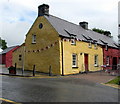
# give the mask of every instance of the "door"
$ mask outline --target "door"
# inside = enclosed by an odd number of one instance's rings
[[[117,57],[113,57],[112,64],[112,69],[115,70],[117,69]]]
[[[84,54],[84,61],[85,67],[85,71],[89,71],[88,68],[88,54]]]

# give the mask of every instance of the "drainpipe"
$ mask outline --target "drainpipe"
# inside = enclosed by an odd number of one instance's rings
[[[63,40],[61,38],[61,46],[62,58],[62,76],[64,76],[64,65],[63,60],[64,62],[63,55]]]

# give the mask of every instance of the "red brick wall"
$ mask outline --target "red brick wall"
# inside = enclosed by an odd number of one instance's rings
[[[108,48],[108,50],[106,51],[105,48],[103,48],[103,55],[105,56],[103,57],[104,59],[103,60],[104,65],[106,65],[106,57],[109,56],[109,58],[110,59],[109,62],[111,63],[109,65],[110,65],[110,67],[107,67],[107,69],[112,69],[112,65],[113,65],[113,57],[117,57],[117,64],[118,64],[118,61],[119,59],[118,58],[120,57],[120,50],[119,49],[114,49],[114,48]],[[106,69],[106,68],[105,69]]]

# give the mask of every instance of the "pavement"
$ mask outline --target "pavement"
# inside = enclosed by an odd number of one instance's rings
[[[83,74],[75,75],[71,75],[71,77],[78,78],[79,78],[92,81],[98,83],[106,83],[111,80],[115,78],[116,76],[115,75],[111,75],[107,73],[103,72],[92,72],[94,73]]]
[[[49,74],[48,74],[37,72],[36,71],[34,76],[32,71],[24,70],[23,72],[22,69],[16,69],[16,74],[9,74],[9,72],[8,67],[7,69],[4,65],[0,65],[0,74],[3,75],[17,76],[22,77],[35,77],[35,78],[39,77],[37,78],[42,77],[50,77]]]

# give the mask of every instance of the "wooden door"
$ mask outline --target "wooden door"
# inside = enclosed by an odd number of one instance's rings
[[[88,54],[84,54],[84,61],[85,67],[85,71],[89,71],[88,66]]]
[[[112,64],[112,69],[115,70],[117,69],[117,57],[113,57]]]

